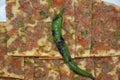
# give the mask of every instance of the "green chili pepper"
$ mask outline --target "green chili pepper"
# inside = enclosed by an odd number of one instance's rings
[[[63,9],[60,13],[55,16],[52,22],[52,33],[54,41],[55,42],[57,47],[65,62],[66,62],[70,69],[74,71],[74,72],[83,76],[91,78],[93,80],[95,80],[95,78],[89,73],[79,68],[77,65],[72,59],[70,55],[69,49],[68,48],[62,36],[61,27],[62,29],[62,22],[63,20],[62,15],[64,11]]]

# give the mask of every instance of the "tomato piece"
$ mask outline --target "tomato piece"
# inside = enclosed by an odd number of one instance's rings
[[[64,4],[65,0],[54,0],[55,5],[59,6]]]
[[[40,19],[39,12],[38,11],[34,9],[33,12],[33,18],[37,19],[38,21]]]
[[[80,39],[79,42],[82,46],[86,46],[87,44],[86,40],[82,39]]]
[[[18,33],[18,29],[16,28],[15,28],[11,29],[11,30],[7,32],[10,36],[12,36]]]

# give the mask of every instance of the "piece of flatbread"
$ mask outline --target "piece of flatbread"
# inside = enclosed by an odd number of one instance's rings
[[[120,21],[120,8],[116,6],[109,3],[109,4],[106,3],[100,0],[77,0],[75,7],[75,11],[76,15],[75,16],[75,23],[76,27],[77,27],[75,31],[76,31],[76,56],[74,57],[91,57],[112,56],[116,56],[120,55]]]
[[[119,30],[120,24],[120,8],[117,7],[113,5],[107,4],[103,2],[100,0],[66,0],[64,4],[62,6],[65,7],[65,11],[63,17],[63,28],[62,30],[63,36],[65,40],[70,51],[70,55],[74,58],[85,57],[92,57],[111,56],[116,56],[120,55],[120,40],[119,36],[120,28]],[[54,59],[61,58],[62,58],[53,40],[51,29],[51,23],[54,16],[57,13],[61,10],[61,6],[58,6],[58,5],[62,4],[53,0],[43,0],[45,1],[40,0],[32,1],[33,0],[26,1],[20,0],[16,1],[12,0],[13,1],[7,1],[7,18],[8,16],[7,25],[7,35],[9,36],[9,40],[7,40],[7,46],[8,50],[7,54],[9,55],[18,56],[38,56],[42,58]]]
[[[7,24],[8,25],[10,26],[7,26],[7,34],[8,34],[10,38],[7,42],[7,46],[8,50],[7,54],[9,55],[18,56],[31,56],[50,57],[61,57],[53,41],[51,26],[51,23],[54,16],[56,14],[60,11],[62,6],[58,6],[58,4],[59,2],[52,0],[34,0],[36,1],[30,0],[18,0],[16,1],[8,1],[7,4],[7,15],[8,19]],[[75,49],[75,38],[74,13],[74,5],[72,0],[66,0],[63,5],[65,5],[65,12],[63,16],[64,17],[63,24],[63,30],[62,28],[63,35],[70,50],[72,57],[74,57]],[[69,9],[70,8],[72,9]]]
[[[94,58],[95,68],[95,70],[96,80],[108,80],[106,79],[113,80],[120,80],[120,57],[108,57],[104,58]]]
[[[92,80],[90,78],[84,77],[75,73],[71,70],[70,70],[68,66],[64,63],[65,64],[61,64],[60,68],[60,72],[61,78],[60,80]],[[93,59],[87,58],[85,59],[76,59],[74,60],[80,68],[90,73],[94,76],[95,74],[94,75],[95,71],[94,68],[94,64]]]
[[[36,57],[35,62],[35,80],[40,80],[38,79],[44,80],[42,79],[47,80],[51,79],[54,80],[77,80],[82,79],[89,80],[91,79],[82,76],[75,73],[71,70],[69,68],[66,63],[65,64],[63,60],[54,59],[56,60],[42,60],[38,58],[38,60]],[[94,76],[95,76],[94,63],[93,59],[89,58],[85,58],[87,59],[76,59],[74,60],[80,68],[90,73]],[[40,75],[41,73],[41,77]]]
[[[115,6],[109,4],[109,5],[103,2],[98,2],[95,0],[93,5],[92,16],[92,38],[91,42],[92,42],[91,56],[98,56],[96,57],[103,56],[116,56],[120,55],[120,8],[116,8]]]
[[[23,67],[24,63],[23,61],[24,59],[23,58],[13,57],[7,55],[7,44],[6,43],[9,38],[7,34],[6,33],[6,23],[0,23],[0,77],[7,77],[16,78],[23,79],[24,77],[23,71],[24,71]]]
[[[60,75],[59,70],[60,72],[59,67],[61,63],[61,61],[57,60],[41,60],[38,58],[36,58],[35,61],[35,74],[34,79],[37,80],[60,80]]]
[[[35,70],[35,63],[34,58],[25,58],[24,61],[24,71],[25,75],[24,73],[24,79],[27,80],[34,80]]]
[[[90,50],[91,42],[91,23],[92,17],[91,19],[92,15],[92,12],[91,14],[92,10],[92,4],[93,0],[76,0],[75,5],[75,13],[76,13],[75,17],[75,21],[76,31],[75,29],[76,33],[76,48],[75,48],[76,50],[75,57],[89,57],[91,56],[90,53],[91,48]]]

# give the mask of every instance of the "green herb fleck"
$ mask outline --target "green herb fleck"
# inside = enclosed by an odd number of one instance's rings
[[[72,39],[75,34],[74,32],[70,34],[70,35]]]
[[[79,80],[78,76],[76,74],[74,77],[74,80]]]
[[[11,51],[16,51],[18,49],[16,48],[11,48]]]
[[[84,54],[85,52],[82,50],[80,50],[80,54]]]
[[[120,27],[116,28],[116,29],[114,33],[115,39],[118,39],[120,36]]]
[[[59,68],[55,68],[55,71],[60,72],[60,69]]]
[[[47,10],[49,10],[52,2],[51,0],[47,0],[48,3]]]
[[[86,35],[89,34],[88,30],[83,30],[85,31],[81,31],[81,35],[84,37],[88,36]]]
[[[2,42],[4,43],[8,43],[7,42],[10,38],[9,34],[8,36],[7,34],[6,36],[3,40]]]
[[[54,41],[53,40],[53,36],[49,35],[47,39],[49,42],[53,43]]]
[[[96,68],[99,68],[100,67],[99,64],[94,64]]]
[[[44,45],[40,46],[39,45],[39,49],[40,49],[44,50],[42,49],[46,46]]]
[[[44,16],[46,13],[42,11],[41,11],[38,13],[42,16]]]
[[[25,60],[24,63],[27,64],[31,64],[32,62],[28,60]]]
[[[21,20],[17,25],[16,27],[19,28],[24,27],[24,24]]]
[[[86,69],[86,70],[89,74],[91,71],[91,69]]]
[[[18,33],[18,37],[21,38],[25,37],[25,35],[23,34],[19,35]]]
[[[29,18],[29,20],[32,20],[33,19],[31,15]]]
[[[95,44],[92,42],[91,41],[90,50],[92,50]]]
[[[29,26],[25,27],[20,30],[21,32],[25,32],[28,28],[28,27]]]

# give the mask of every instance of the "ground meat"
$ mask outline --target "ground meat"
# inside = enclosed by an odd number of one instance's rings
[[[92,25],[91,27],[91,21],[90,23],[92,15],[91,10],[92,12],[92,5],[91,7],[93,0],[77,0],[79,1],[75,3],[75,10],[74,8],[75,12],[75,29],[76,33],[75,31],[76,39],[76,46],[82,46],[80,48],[76,49],[76,56],[80,55],[80,53],[84,54],[84,50],[86,50],[90,49],[91,41],[91,29]],[[89,51],[88,54],[90,53]]]
[[[96,44],[94,46],[95,48],[93,49],[100,50],[105,50],[107,51],[111,49],[111,48],[117,50],[119,50],[120,45],[118,41],[120,40],[120,38],[115,39],[117,38],[115,38],[116,36],[116,29],[118,29],[119,25],[119,14],[120,12],[115,9],[116,8],[110,5],[109,6],[101,2],[102,3],[97,3],[96,1],[94,5],[93,3],[93,7],[92,20],[92,42]],[[98,46],[100,47],[95,46],[99,44],[98,43],[102,43]],[[117,35],[119,38],[119,34],[117,34]]]
[[[105,80],[109,79],[110,80],[114,80],[113,77],[113,76],[102,73],[95,79],[98,80]]]
[[[25,70],[24,68],[25,75],[25,79],[28,80],[34,80],[34,77],[35,71],[34,70],[35,68],[34,65],[35,67],[34,62],[30,62],[32,61],[30,60],[34,61],[33,60],[32,58],[25,58]]]
[[[40,10],[42,5],[40,4],[40,0],[30,0],[31,3],[33,8],[36,9]]]
[[[22,69],[24,68],[22,68],[23,66],[22,67],[23,61],[22,63],[23,58],[12,57],[8,59],[10,59],[10,61],[8,65],[8,72],[18,74],[18,75],[22,75],[24,73]]]
[[[49,28],[50,27],[46,24],[41,22],[39,23],[38,23],[34,29],[35,30],[35,34],[38,34],[39,37],[37,38],[44,37],[45,36],[44,32],[45,34],[45,28]]]
[[[35,65],[36,63],[35,70],[35,80],[46,80],[48,76],[48,72],[49,74],[48,70],[49,71],[47,67],[47,65],[48,63],[44,60],[35,59]]]
[[[61,65],[60,60],[52,60],[52,62],[55,66],[59,67]]]
[[[16,3],[14,2],[10,2],[12,3],[8,3],[6,7],[6,10],[8,19],[11,19],[14,15],[12,12],[12,6]]]
[[[118,80],[120,80],[120,68],[118,67],[116,71],[118,78]],[[118,62],[118,64],[119,64],[119,63]]]
[[[31,5],[29,1],[25,0],[19,0],[20,5],[20,9],[30,15],[32,15],[33,10]]]
[[[12,24],[14,28],[19,28],[24,27],[24,17],[22,15],[18,15],[15,19],[11,21],[11,25]]]

